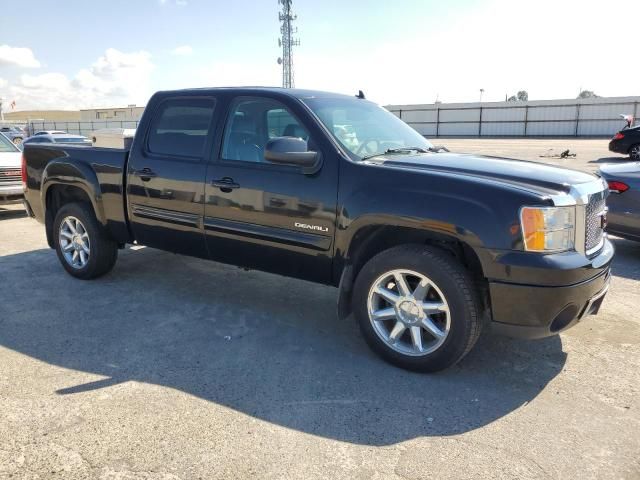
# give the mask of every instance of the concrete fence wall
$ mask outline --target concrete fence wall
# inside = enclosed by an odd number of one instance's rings
[[[73,134],[88,136],[95,130],[107,128],[118,128],[133,129],[137,128],[139,121],[135,120],[96,120],[94,121],[30,121],[28,124],[29,133],[32,134],[39,131],[46,130],[58,130]]]
[[[640,96],[633,97],[613,97],[575,100],[557,100],[518,102],[494,102],[478,103],[389,105],[386,108],[409,124],[420,133],[428,137],[449,136],[499,136],[520,136],[524,137],[549,136],[611,136],[626,124],[619,114],[633,114],[636,118],[639,113]]]

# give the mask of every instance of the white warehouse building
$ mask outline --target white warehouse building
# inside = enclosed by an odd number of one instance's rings
[[[145,107],[141,107],[134,105],[129,105],[126,107],[119,107],[84,109],[80,109],[80,120],[85,122],[99,120],[111,120],[136,121],[140,119]]]
[[[499,136],[558,136],[562,137],[575,136],[611,136],[626,124],[620,115],[633,115],[636,119],[639,113],[640,95],[630,97],[603,97],[584,99],[501,102],[446,103],[427,104],[389,105],[385,107],[406,122],[423,135],[428,137],[451,136]]]

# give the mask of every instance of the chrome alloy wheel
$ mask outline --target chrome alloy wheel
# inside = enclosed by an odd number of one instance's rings
[[[369,319],[376,333],[390,348],[404,355],[421,356],[432,353],[442,345],[449,334],[451,319],[449,307],[444,295],[434,282],[422,274],[408,270],[393,270],[383,274],[373,283],[368,295],[367,307]]]
[[[640,160],[640,145],[636,145],[630,150],[629,154],[631,159],[636,160]]]
[[[81,269],[87,265],[90,255],[90,240],[85,227],[76,217],[70,216],[64,218],[59,230],[59,243],[64,257],[68,264],[77,269]]]

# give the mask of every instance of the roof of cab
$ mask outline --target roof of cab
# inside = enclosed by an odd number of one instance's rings
[[[314,90],[290,88],[257,86],[241,86],[239,87],[208,87],[161,91],[156,93],[164,95],[175,95],[193,93],[200,93],[198,94],[219,92],[228,93],[233,93],[247,95],[268,92],[298,98],[327,98],[334,97],[353,98],[354,96],[336,93]]]

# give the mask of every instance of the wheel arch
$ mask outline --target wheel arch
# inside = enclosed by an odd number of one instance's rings
[[[50,247],[53,248],[53,223],[58,211],[66,204],[76,202],[90,205],[100,224],[104,226],[104,215],[101,209],[97,208],[98,205],[92,195],[91,189],[83,182],[74,182],[50,180],[43,190],[43,208],[45,212],[45,228],[47,240]]]
[[[339,283],[338,315],[342,318],[346,317],[351,311],[351,297],[353,285],[359,272],[366,263],[377,254],[397,246],[412,244],[431,247],[445,252],[458,260],[472,275],[477,284],[485,305],[488,306],[488,287],[480,258],[474,248],[467,242],[454,235],[440,231],[409,226],[385,225],[367,225],[356,231],[352,238],[345,256],[342,260],[343,264],[339,272]]]

